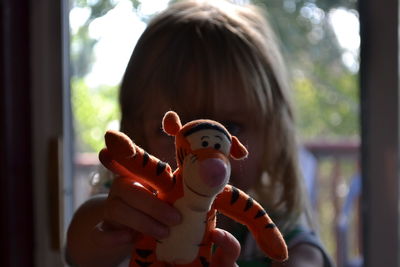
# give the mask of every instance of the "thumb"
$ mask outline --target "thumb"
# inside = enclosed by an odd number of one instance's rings
[[[217,247],[217,248],[211,259],[211,267],[231,267],[238,266],[235,261],[239,258],[241,247],[240,249],[240,244],[233,235],[226,231],[221,229],[215,228],[217,229],[212,230],[211,235],[211,240]]]

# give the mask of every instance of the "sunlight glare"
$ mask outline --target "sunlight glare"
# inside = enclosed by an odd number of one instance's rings
[[[142,1],[140,7],[140,11],[142,14],[147,16],[150,15],[157,13],[166,8],[167,8],[169,1],[170,0],[145,0],[147,1]]]
[[[353,52],[357,51],[360,45],[359,26],[359,21],[358,17],[355,12],[349,11],[340,7],[339,9],[335,9],[329,13],[331,23],[337,36],[340,45],[344,48]]]
[[[91,12],[90,8],[86,7],[85,8],[81,7],[76,7],[72,9],[71,10],[69,14],[69,21],[71,33],[72,35],[77,33],[79,29],[86,21],[89,17],[91,13]]]
[[[359,21],[358,14],[353,10],[347,10],[343,8],[338,8],[332,10],[329,14],[329,20],[332,25],[338,41],[340,45],[344,50],[342,59],[344,63],[351,71],[356,72],[359,66],[358,60],[360,43],[359,25]]]
[[[119,84],[121,80],[130,57],[136,43],[146,27],[143,17],[149,16],[159,12],[167,7],[169,0],[151,0],[142,1],[137,14],[133,9],[132,2],[128,0],[120,0],[114,9],[110,11],[105,15],[93,21],[89,28],[90,36],[98,40],[94,50],[95,59],[92,70],[84,79],[90,87],[96,87],[100,85],[109,85],[113,86]]]
[[[92,70],[87,76],[85,80],[90,87],[96,87],[100,85],[116,85],[120,82],[132,51],[138,39],[144,30],[146,25],[136,14],[133,10],[132,3],[128,0],[120,0],[116,7],[103,16],[93,21],[89,28],[89,33],[91,37],[97,39],[98,41],[94,48],[95,61]]]

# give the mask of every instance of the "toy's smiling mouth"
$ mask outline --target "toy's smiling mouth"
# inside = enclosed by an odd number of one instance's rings
[[[202,194],[198,192],[192,188],[185,182],[184,185],[185,183],[185,185],[189,190],[190,191],[195,194],[201,197],[208,198],[212,197],[204,194]]]

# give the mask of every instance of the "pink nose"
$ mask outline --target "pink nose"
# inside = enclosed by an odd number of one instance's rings
[[[210,187],[217,187],[221,185],[225,182],[227,171],[228,166],[227,165],[223,160],[215,158],[210,158],[200,162],[200,176],[204,183]]]

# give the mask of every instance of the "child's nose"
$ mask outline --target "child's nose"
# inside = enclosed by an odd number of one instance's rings
[[[204,183],[210,187],[213,188],[213,187],[217,187],[224,183],[226,179],[227,170],[228,166],[224,160],[217,158],[209,158],[202,161],[201,161],[199,166],[200,176]]]

